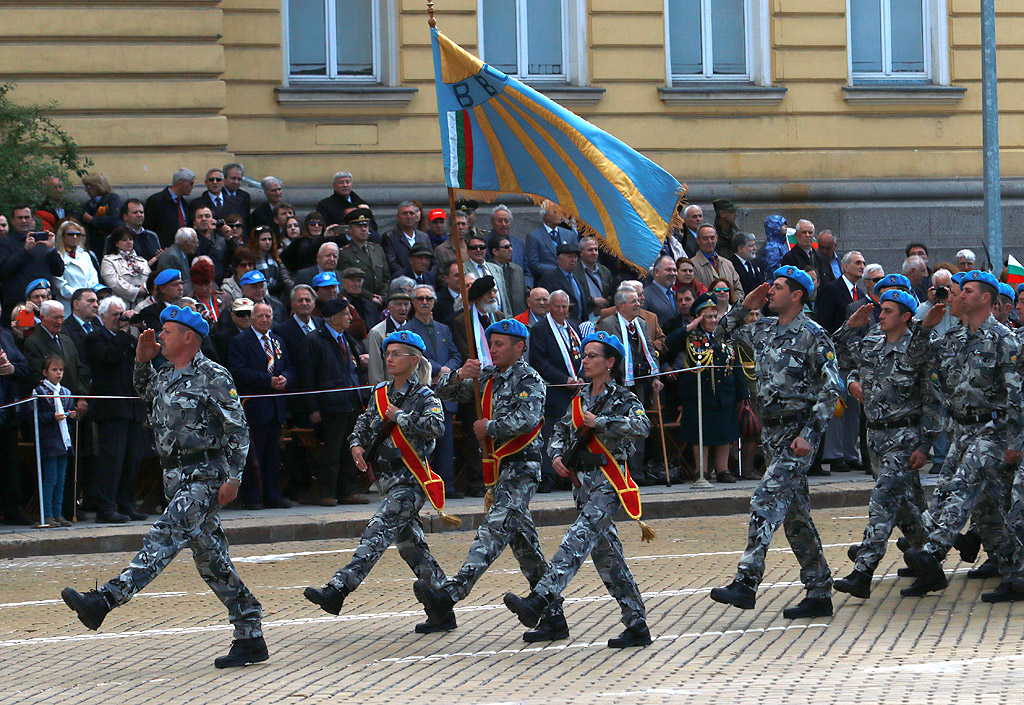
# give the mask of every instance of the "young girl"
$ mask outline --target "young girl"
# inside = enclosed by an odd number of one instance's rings
[[[43,380],[36,390],[39,395],[60,395],[56,397],[40,398],[38,402],[40,455],[42,459],[43,479],[43,502],[48,527],[72,526],[62,515],[64,483],[68,454],[72,446],[69,421],[75,418],[75,402],[69,390],[61,385],[64,372],[64,360],[58,355],[52,354],[45,357],[42,364]],[[30,412],[34,406],[24,405]]]

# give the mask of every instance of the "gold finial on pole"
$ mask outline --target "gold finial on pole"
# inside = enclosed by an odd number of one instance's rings
[[[433,0],[428,0],[427,4],[428,16],[428,25],[432,28],[436,27],[436,21],[434,17],[434,4]]]

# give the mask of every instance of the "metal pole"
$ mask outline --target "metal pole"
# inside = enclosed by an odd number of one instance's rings
[[[45,509],[43,493],[43,479],[41,459],[40,439],[39,430],[39,400],[37,391],[33,389],[33,399],[35,450],[37,466],[37,479],[39,500],[40,516],[40,520],[39,525],[35,528],[42,528],[47,526],[45,514]]]
[[[697,394],[698,416],[698,437],[699,445],[698,478],[691,486],[694,488],[709,488],[712,486],[705,476],[704,444],[703,425],[703,408],[702,367],[698,367],[697,374]]]
[[[77,522],[77,489],[78,467],[78,463],[80,440],[80,416],[76,413],[75,424],[75,438],[74,461],[73,490],[73,513],[72,522]]]
[[[981,18],[983,118],[983,150],[984,202],[987,238],[991,270],[998,276],[1003,266],[999,145],[999,124],[997,90],[996,45],[994,0],[981,0]]]
[[[659,428],[661,444],[663,455],[665,478],[665,487],[671,487],[671,480],[667,455],[667,446],[665,438],[664,425],[665,421],[663,409],[660,398],[660,393],[655,393],[655,406],[659,421]]]

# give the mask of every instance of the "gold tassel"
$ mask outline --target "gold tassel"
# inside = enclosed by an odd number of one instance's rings
[[[459,528],[462,524],[461,519],[457,516],[443,512],[442,510],[438,510],[439,516],[444,523],[454,528]]]
[[[653,528],[641,520],[637,520],[642,532],[641,537],[642,542],[650,543],[657,535]]]
[[[484,509],[486,513],[489,509],[493,506],[494,500],[493,488],[488,488],[485,494],[484,499]]]

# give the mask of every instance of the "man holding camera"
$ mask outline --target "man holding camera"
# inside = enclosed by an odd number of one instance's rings
[[[33,232],[36,224],[36,219],[32,208],[27,205],[16,205],[11,212],[9,233],[0,239],[0,280],[2,284],[3,316],[4,326],[11,320],[11,314],[16,305],[24,299],[26,286],[32,281],[41,278],[48,279],[52,276],[61,276],[64,271],[64,264],[55,247],[55,235],[51,232]]]

